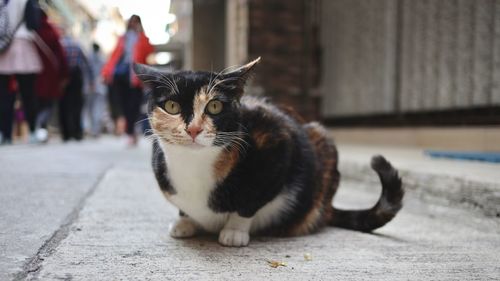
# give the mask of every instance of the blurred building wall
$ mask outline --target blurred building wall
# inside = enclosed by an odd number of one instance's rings
[[[308,119],[344,120],[342,124],[392,124],[396,121],[403,125],[428,124],[499,124],[500,106],[500,0],[374,0],[192,0],[193,6],[192,69],[218,70],[262,56],[249,89],[252,93],[265,95],[280,103],[291,105]],[[364,118],[360,122],[348,118]],[[376,123],[372,117],[381,117]]]
[[[397,9],[396,0],[371,1],[355,0],[331,0],[322,2],[322,37],[323,59],[322,86],[323,99],[321,108],[324,116],[333,116],[390,112],[395,110],[395,89],[394,80],[396,76],[396,25]]]
[[[320,64],[319,59],[320,54],[319,45],[319,0],[249,0],[248,4],[249,24],[248,44],[249,60],[261,56],[262,58],[261,64],[257,67],[254,83],[254,87],[261,88],[261,92],[279,103],[283,103],[293,107],[307,119],[317,119],[319,115],[319,101],[320,97],[318,93]]]
[[[226,1],[226,56],[225,58],[227,67],[238,65],[245,63],[248,59],[248,29],[249,25],[248,8],[248,0]]]
[[[219,71],[225,68],[226,24],[226,4],[224,0],[193,0],[192,47],[192,57],[193,55],[192,65],[193,69],[210,71],[215,70]]]
[[[376,1],[354,0],[323,0],[322,5],[322,26],[323,58],[322,87],[323,97],[322,112],[324,117],[338,117],[367,115],[385,113],[415,113],[491,107],[500,106],[500,0],[445,0],[435,1],[413,0],[382,0]]]
[[[173,36],[170,39],[168,43],[162,46],[156,46],[157,50],[170,52],[173,56],[172,58],[176,68],[188,69],[193,70],[193,41],[192,37],[193,31],[193,5],[192,1],[186,0],[171,0],[170,5],[170,13],[176,14],[176,21],[169,27]]]
[[[257,95],[261,94],[271,97],[278,102],[293,106],[308,119],[315,119],[319,117],[319,7],[320,0],[190,0],[192,4],[192,36],[190,44],[192,61],[190,65],[184,64],[186,68],[198,70],[207,70],[220,71],[224,68],[245,63],[260,56],[262,59],[249,86],[249,91]],[[188,1],[186,0],[174,0],[172,4],[174,8],[177,1]]]

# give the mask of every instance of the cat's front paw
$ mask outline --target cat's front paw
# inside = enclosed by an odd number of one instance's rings
[[[219,243],[225,246],[238,247],[240,247],[247,246],[249,242],[249,233],[247,232],[242,231],[233,229],[224,229],[220,232],[219,237]]]
[[[169,233],[171,237],[176,238],[186,238],[194,236],[197,232],[197,227],[195,223],[189,219],[187,218],[181,218],[171,225],[170,226]]]

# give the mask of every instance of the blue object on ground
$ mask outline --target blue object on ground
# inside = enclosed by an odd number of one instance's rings
[[[483,161],[484,162],[500,163],[500,152],[474,152],[452,151],[440,151],[426,150],[424,153],[429,156],[433,157],[442,158],[449,158],[463,160]]]

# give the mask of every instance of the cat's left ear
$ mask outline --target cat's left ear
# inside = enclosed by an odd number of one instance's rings
[[[252,70],[260,61],[262,57],[258,57],[258,58],[248,63],[233,70],[231,70],[223,74],[223,85],[228,88],[236,91],[240,95],[243,93],[243,89],[245,85],[247,80],[252,72]]]

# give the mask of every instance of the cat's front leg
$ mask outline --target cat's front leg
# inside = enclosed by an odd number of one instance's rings
[[[247,246],[249,242],[250,238],[249,233],[253,217],[249,218],[242,217],[236,213],[231,213],[228,220],[223,228],[219,234],[219,243],[225,246],[238,247]]]
[[[199,227],[196,223],[196,222],[182,212],[180,212],[180,215],[178,220],[173,223],[170,227],[169,233],[171,237],[176,238],[185,238],[192,237],[198,233]]]

